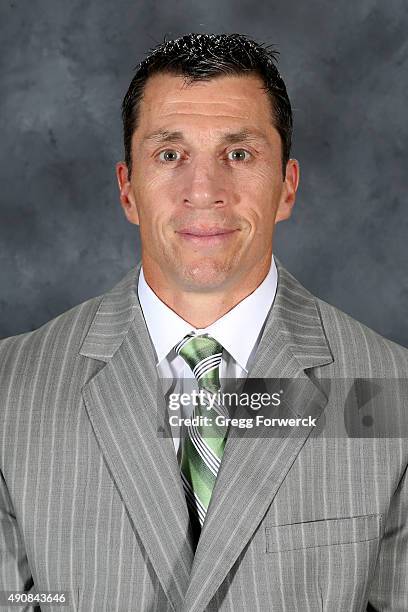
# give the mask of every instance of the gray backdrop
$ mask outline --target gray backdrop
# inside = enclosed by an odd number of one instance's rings
[[[408,304],[407,122],[408,76],[408,6],[405,0],[389,2],[364,0],[335,3],[324,0],[278,0],[254,4],[253,0],[152,2],[70,0],[66,2],[51,0],[2,0],[0,11],[1,34],[0,63],[1,178],[0,205],[0,338],[36,328],[63,311],[112,287],[139,258],[139,241],[136,228],[126,222],[120,207],[113,164],[123,156],[121,135],[120,104],[135,66],[146,50],[164,39],[190,32],[242,32],[260,40],[276,44],[281,53],[279,66],[294,107],[295,130],[293,154],[301,165],[301,182],[293,219],[278,226],[275,251],[285,265],[310,290],[391,339],[408,346],[407,308]]]

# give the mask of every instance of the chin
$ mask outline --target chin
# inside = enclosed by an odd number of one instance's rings
[[[208,261],[202,261],[189,264],[182,264],[178,269],[178,275],[181,282],[187,290],[213,290],[224,285],[233,272],[233,267],[230,262]]]

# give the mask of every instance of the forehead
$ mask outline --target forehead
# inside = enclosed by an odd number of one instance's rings
[[[168,127],[175,125],[182,127],[201,125],[210,128],[222,128],[228,125],[239,125],[243,123],[256,128],[273,129],[271,102],[260,77],[253,75],[238,75],[218,76],[210,80],[187,83],[183,77],[169,74],[156,74],[148,79],[140,106],[138,126],[137,131],[143,132],[159,124],[164,124]]]

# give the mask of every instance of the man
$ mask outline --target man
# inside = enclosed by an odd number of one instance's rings
[[[33,332],[4,340],[0,346],[2,435],[0,439],[1,483],[0,578],[3,591],[66,592],[69,610],[174,610],[182,612],[256,610],[394,610],[408,610],[408,445],[404,434],[384,437],[333,435],[345,415],[341,381],[371,379],[391,380],[406,377],[408,352],[314,296],[298,283],[272,254],[274,225],[290,216],[299,179],[299,163],[290,157],[292,122],[290,102],[270,50],[240,35],[190,35],[158,46],[139,67],[123,102],[125,161],[116,165],[121,203],[128,221],[140,226],[143,261],[106,295],[86,301]],[[166,402],[172,389],[183,390],[191,380],[204,394],[192,414],[222,415],[223,405],[208,408],[208,398],[234,377],[246,379],[287,379],[303,384],[290,409],[303,417],[312,405],[315,426],[289,429],[286,435],[240,434],[231,427],[194,427],[181,419],[169,437]],[[395,396],[379,409],[404,424],[406,416]],[[347,417],[361,416],[352,406]]]

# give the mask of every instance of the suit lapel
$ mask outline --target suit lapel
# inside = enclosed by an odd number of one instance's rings
[[[261,438],[256,430],[233,430],[227,441],[221,466],[194,559],[190,582],[182,610],[186,612],[203,611],[248,543],[266,512],[291,466],[311,432],[311,428],[300,431],[294,427],[291,433]],[[294,398],[301,384],[301,402],[289,407],[299,416],[310,414],[317,418],[327,403],[327,396],[306,374],[304,370],[331,363],[333,359],[328,346],[314,297],[295,280],[276,259],[278,273],[278,286],[273,307],[270,311],[256,355],[255,365],[249,373],[249,378],[279,378],[294,379],[287,389]]]
[[[193,555],[189,537],[189,519],[172,438],[158,436],[158,419],[163,418],[166,408],[155,365],[155,357],[137,296],[137,284],[140,266],[131,271],[112,291],[105,295],[81,348],[81,354],[106,363],[82,390],[87,411],[100,446],[124,503],[163,588],[175,610],[180,610],[188,584]]]

